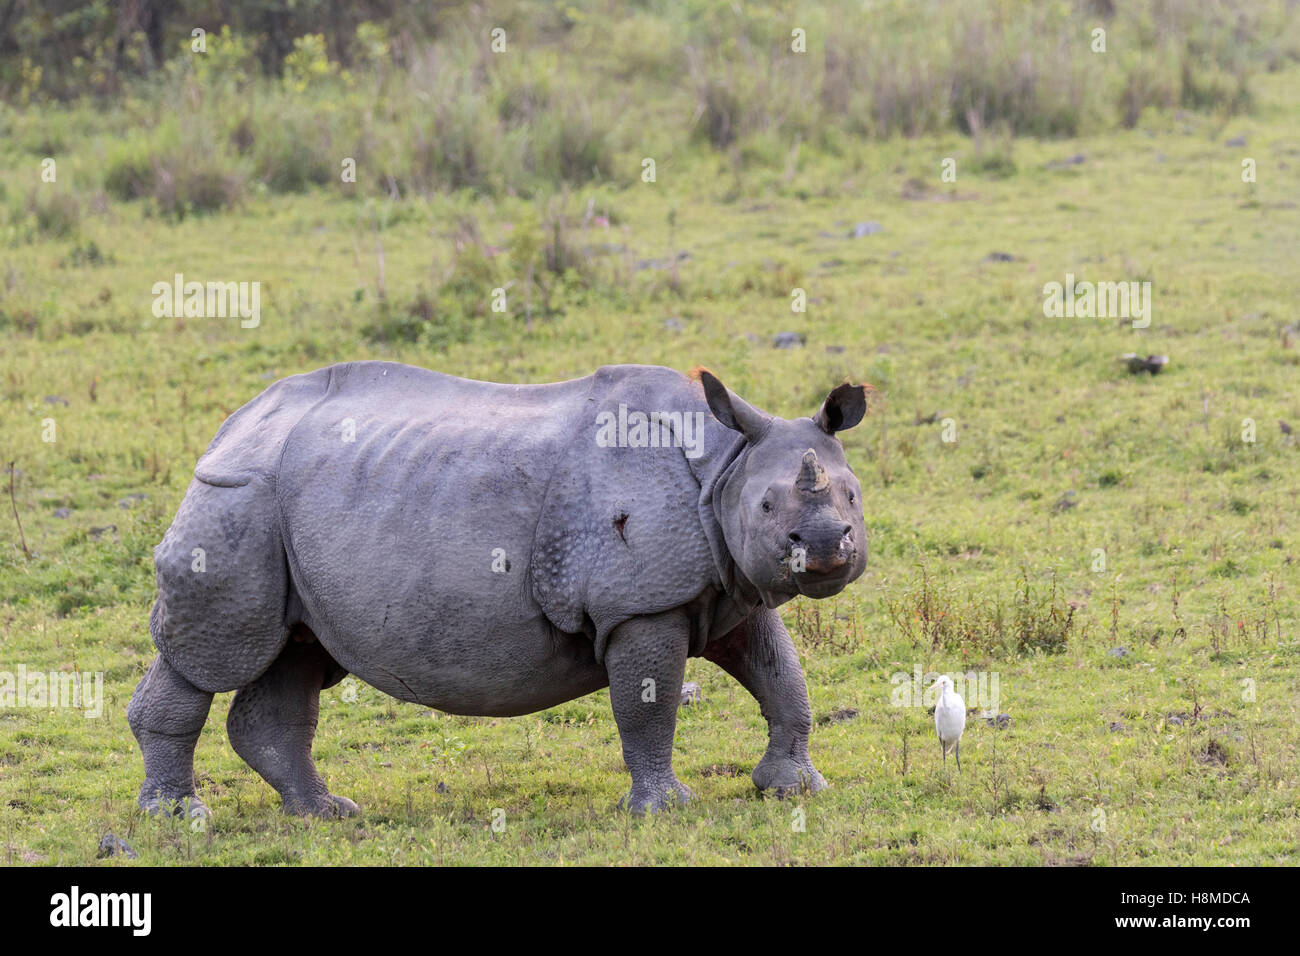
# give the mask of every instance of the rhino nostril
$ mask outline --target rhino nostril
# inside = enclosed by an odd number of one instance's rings
[[[788,536],[790,541],[796,543],[800,543],[802,540],[801,536],[795,532],[790,532]]]
[[[852,526],[846,525],[842,532],[842,537],[846,538],[851,537],[852,533]]]

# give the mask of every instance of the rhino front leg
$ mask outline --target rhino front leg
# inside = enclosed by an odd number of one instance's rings
[[[336,674],[338,667],[321,645],[312,639],[302,642],[292,639],[266,673],[236,694],[227,718],[227,731],[234,750],[282,796],[284,812],[297,815],[350,816],[360,812],[356,804],[349,799],[331,794],[317,771],[310,752],[318,720],[320,691]]]
[[[635,618],[617,627],[611,635],[605,657],[612,707],[620,735],[624,759],[632,777],[632,787],[619,806],[636,813],[661,810],[676,802],[686,802],[691,796],[690,790],[677,780],[673,771],[672,756],[677,712],[689,645],[690,626],[683,612],[669,612],[657,615]]]
[[[824,789],[827,783],[811,762],[808,747],[812,718],[804,675],[791,639],[778,613],[762,607],[719,640],[709,642],[702,655],[717,664],[738,680],[756,699],[769,727],[769,743],[765,754],[751,777],[759,790],[772,790],[782,797],[806,787],[811,793]]]

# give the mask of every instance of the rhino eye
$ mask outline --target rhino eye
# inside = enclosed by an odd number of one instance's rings
[[[855,501],[855,497],[854,493],[850,492],[848,496],[848,500],[849,504],[853,504]]]
[[[762,508],[763,512],[768,513],[772,512],[772,505],[767,501],[762,501]]]

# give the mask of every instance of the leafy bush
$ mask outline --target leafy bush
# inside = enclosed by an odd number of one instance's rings
[[[953,7],[926,0],[882,0],[867,19],[846,0],[800,14],[808,48],[792,51],[791,16],[780,8],[699,4],[641,9],[612,29],[589,3],[554,9],[533,0],[490,1],[482,8],[340,9],[323,18],[319,2],[301,3],[269,20],[259,5],[231,3],[201,54],[191,50],[186,2],[154,22],[118,24],[103,5],[80,0],[58,0],[60,30],[20,3],[12,49],[0,50],[0,91],[25,102],[31,98],[126,92],[112,122],[132,133],[106,164],[104,186],[114,197],[151,198],[175,215],[237,201],[249,176],[276,192],[295,192],[336,181],[342,157],[358,160],[357,194],[402,195],[461,190],[534,196],[558,185],[614,178],[627,151],[666,152],[692,141],[727,153],[737,178],[746,167],[780,168],[797,142],[850,150],[849,137],[913,136],[952,129],[973,136],[994,128],[1012,136],[1076,136],[1101,126],[1136,125],[1148,108],[1202,110],[1226,116],[1252,109],[1251,76],[1300,56],[1300,14],[1285,0],[1204,8],[1195,0],[1142,0],[1097,12],[1082,4],[1033,5],[1019,0],[977,0]],[[487,50],[487,26],[513,22],[507,55]],[[50,144],[68,138],[61,110],[44,121]],[[1106,54],[1093,53],[1089,35],[1102,22],[1112,39]],[[977,160],[993,176],[1015,171],[1007,156]],[[184,126],[185,138],[162,136],[168,126]]]
[[[177,218],[193,213],[211,212],[235,204],[243,195],[244,177],[221,149],[208,139],[205,130],[187,131],[175,123],[169,123],[151,133],[134,136],[119,142],[106,157],[103,186],[111,195],[123,200],[150,199],[161,214]]]

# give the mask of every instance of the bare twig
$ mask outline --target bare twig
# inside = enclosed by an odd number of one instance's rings
[[[9,472],[10,476],[9,489],[11,505],[19,533],[21,546],[25,557],[30,557],[30,553],[26,544],[19,514],[16,504],[15,485],[15,461],[9,462]]]

